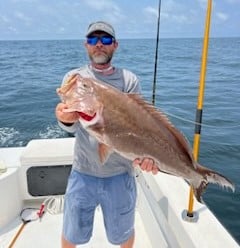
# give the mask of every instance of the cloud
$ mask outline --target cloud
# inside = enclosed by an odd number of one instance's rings
[[[114,1],[108,0],[94,0],[88,1],[90,0],[84,0],[85,4],[90,8],[95,11],[96,15],[102,16],[101,17],[101,18],[110,22],[114,24],[115,23],[119,23],[125,19],[126,18],[121,9]]]
[[[15,17],[20,20],[25,22],[27,24],[31,22],[31,18],[30,18],[23,13],[19,11],[16,11],[14,14]]]
[[[65,27],[60,27],[55,31],[59,34],[62,34],[66,32],[66,31]]]
[[[0,15],[0,24],[1,22],[6,24],[9,23],[10,23],[10,19],[4,15]]]
[[[113,25],[116,30],[118,37],[152,37],[155,33],[158,14],[158,2],[152,0],[146,1],[139,1],[101,0],[51,0],[0,0],[0,33],[1,39],[6,35],[14,34],[14,37],[45,37],[50,38],[55,37],[84,37],[86,28],[90,22],[100,20],[105,20]],[[202,34],[208,0],[198,0],[194,1],[190,0],[179,1],[175,0],[169,0],[167,1],[162,1],[161,12],[161,32],[167,36],[198,36]],[[212,17],[214,24],[222,23],[234,27],[233,31],[238,33],[239,14],[238,11],[240,0],[223,0],[221,1],[213,0]],[[216,25],[214,29],[218,30],[222,29],[222,25]],[[18,36],[15,35],[18,30]]]
[[[193,18],[193,13],[191,9],[191,6],[187,6],[182,4],[179,4],[179,2],[173,0],[169,0],[162,4],[161,13],[161,18],[167,22],[172,23],[177,23],[177,24],[181,23],[181,24],[185,23],[189,24]]]
[[[99,11],[103,11],[103,13],[109,12],[107,13],[117,14],[116,18],[120,15],[121,11],[119,7],[114,1],[108,0],[94,0],[88,1],[90,0],[84,0],[85,4],[94,10]]]
[[[233,4],[240,4],[240,0],[224,0],[228,3]]]
[[[201,8],[206,9],[207,4],[208,0],[198,0],[198,2]]]
[[[8,30],[14,33],[18,33],[17,29],[14,27],[10,26],[9,25]]]
[[[154,20],[157,16],[158,18],[158,10],[157,9],[150,6],[147,6],[147,7],[143,9],[143,11],[146,15],[154,18]]]
[[[113,1],[109,0],[94,0],[88,1],[90,0],[85,0],[84,2],[93,9],[97,10],[114,9],[118,9],[118,7]]]
[[[188,9],[189,7],[190,6],[182,5],[184,4],[177,2],[179,1],[169,0],[164,3],[162,3],[162,8],[161,6],[162,12],[164,9],[164,12],[173,13],[179,12],[180,13],[183,9],[187,7]]]
[[[11,0],[10,2],[14,3],[12,4],[20,3],[21,3],[21,4],[25,2],[26,3],[36,3],[39,1],[37,0]]]
[[[154,23],[156,23],[156,21],[158,17],[158,9],[150,6],[146,6],[148,7],[143,8],[143,12],[142,10],[144,18],[140,17],[138,17],[142,19],[144,23],[151,25]]]
[[[225,21],[228,20],[228,15],[222,12],[217,12],[216,14],[217,18],[221,20],[221,21]]]
[[[187,23],[188,21],[188,17],[183,14],[179,14],[181,15],[173,15],[172,19],[176,22],[179,23]]]

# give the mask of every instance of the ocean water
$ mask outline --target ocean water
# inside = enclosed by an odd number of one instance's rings
[[[0,147],[24,146],[32,139],[67,137],[69,135],[59,128],[56,121],[54,111],[56,105],[59,101],[56,91],[65,73],[71,69],[81,66],[88,62],[88,58],[81,40],[57,41],[0,41]],[[199,161],[206,166],[218,171],[231,179],[236,184],[236,192],[223,191],[219,187],[210,185],[204,195],[204,201],[238,242],[240,242],[240,111],[240,38],[217,38],[210,40],[208,62],[204,100],[203,121]],[[194,123],[201,61],[202,39],[160,39],[159,47],[156,98],[156,105],[166,113],[177,128],[181,130],[192,144],[194,133]],[[151,101],[154,68],[155,46],[155,40],[151,39],[141,40],[120,40],[118,49],[113,60],[113,65],[130,69],[139,76],[142,86],[142,93],[146,100]]]

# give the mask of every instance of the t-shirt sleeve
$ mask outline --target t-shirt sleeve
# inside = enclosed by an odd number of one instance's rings
[[[124,88],[124,92],[131,93],[141,93],[141,88],[139,80],[139,78],[133,73],[132,72],[125,69],[123,69],[123,74],[125,87]]]

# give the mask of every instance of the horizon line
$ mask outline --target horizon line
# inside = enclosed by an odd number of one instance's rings
[[[86,39],[82,38],[80,39],[78,38],[47,38],[37,38],[39,39],[29,38],[30,39],[26,38],[12,39],[1,39],[0,37],[0,41],[54,41],[73,40],[77,40],[81,41]],[[160,37],[160,41],[162,39],[203,39],[203,37]],[[116,40],[133,40],[146,39],[153,40],[151,39],[156,39],[156,37],[134,37],[132,38],[119,38]],[[216,39],[233,38],[240,38],[240,36],[217,36],[215,37],[209,37],[209,39]]]

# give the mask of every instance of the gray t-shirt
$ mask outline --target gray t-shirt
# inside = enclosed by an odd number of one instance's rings
[[[108,177],[118,175],[128,171],[129,174],[133,174],[132,162],[124,158],[116,153],[112,153],[104,164],[101,164],[98,153],[98,141],[93,137],[88,134],[86,130],[82,128],[80,122],[76,122],[71,126],[66,126],[60,122],[59,123],[60,127],[69,132],[73,132],[76,138],[74,151],[73,168],[78,171],[85,174],[94,176],[99,177]],[[140,93],[140,88],[139,81],[136,75],[129,71],[125,69],[115,68],[114,73],[110,75],[102,75],[101,73],[93,71],[89,65],[84,66],[84,67],[72,70],[65,75],[63,79],[63,84],[66,79],[72,75],[77,73],[84,77],[89,77],[98,79],[110,85],[115,87],[124,92],[131,93]]]

